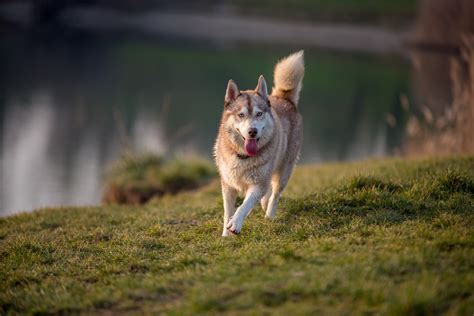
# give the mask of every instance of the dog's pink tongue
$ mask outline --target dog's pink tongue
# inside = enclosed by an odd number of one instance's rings
[[[245,150],[248,156],[252,157],[256,155],[258,150],[257,140],[255,139],[247,139],[246,138],[244,148],[245,146]]]

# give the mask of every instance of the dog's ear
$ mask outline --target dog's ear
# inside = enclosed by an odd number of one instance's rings
[[[236,100],[240,93],[240,92],[235,82],[231,79],[228,83],[226,92],[225,97],[225,105],[227,106],[232,102]]]
[[[264,75],[260,75],[257,86],[255,90],[257,93],[265,99],[268,99],[267,86],[265,79],[263,76]]]

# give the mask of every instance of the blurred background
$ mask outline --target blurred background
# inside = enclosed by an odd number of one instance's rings
[[[473,152],[474,90],[474,0],[338,0],[249,1],[211,0],[52,0],[10,1],[2,0],[0,4],[0,215],[47,206],[66,205],[85,205],[98,203],[102,194],[104,171],[125,152],[152,152],[161,155],[198,155],[212,160],[212,148],[220,118],[227,81],[233,78],[241,89],[254,88],[259,75],[263,74],[271,86],[273,68],[278,59],[299,49],[305,49],[306,73],[300,105],[305,124],[305,135],[301,163],[354,160],[372,157],[460,154]]]

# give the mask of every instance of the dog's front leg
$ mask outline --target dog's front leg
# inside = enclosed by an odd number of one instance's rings
[[[224,183],[222,183],[222,189],[223,199],[224,209],[223,228],[223,232],[222,236],[228,236],[229,232],[226,227],[229,220],[234,214],[236,209],[235,206],[236,199],[237,195],[237,191],[233,188]]]
[[[262,198],[266,191],[265,189],[260,186],[253,186],[248,189],[244,200],[242,204],[237,210],[234,216],[230,220],[227,225],[227,229],[231,232],[235,234],[239,234],[241,230],[244,220],[255,204]]]

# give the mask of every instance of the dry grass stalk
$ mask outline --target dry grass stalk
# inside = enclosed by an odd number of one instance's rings
[[[423,107],[421,120],[414,116],[409,119],[407,126],[408,139],[403,149],[404,153],[411,156],[459,154],[474,153],[474,35],[463,37],[460,57],[452,57],[450,61],[450,77],[452,84],[453,103],[445,109],[443,114],[435,117],[428,107]]]

